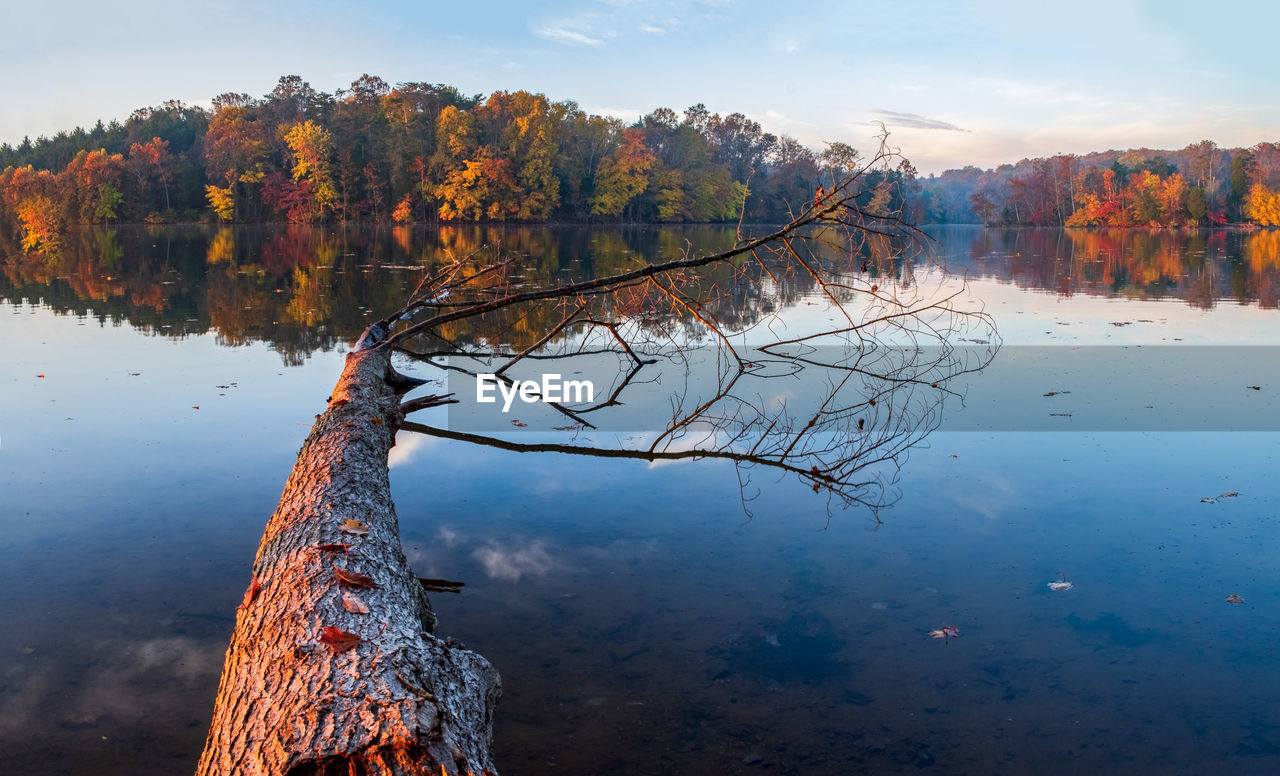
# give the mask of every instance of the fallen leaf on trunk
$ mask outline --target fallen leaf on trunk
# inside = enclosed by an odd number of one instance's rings
[[[256,576],[254,576],[248,589],[246,590],[242,604],[237,608],[242,610],[248,608],[256,599],[259,595],[262,589],[262,585]]]
[[[351,545],[344,543],[333,543],[329,544],[323,544],[316,547],[316,550],[324,552],[342,552],[349,555],[348,550]]]
[[[335,574],[341,583],[354,587],[377,589],[379,586],[374,582],[372,578],[362,573],[346,570],[339,568],[335,568]]]
[[[372,417],[371,416],[370,421],[375,424],[383,424],[383,420],[381,418],[377,417]]]
[[[339,529],[343,532],[360,536],[368,535],[369,531],[368,525],[360,521],[348,518]]]
[[[356,614],[367,614],[369,610],[368,606],[359,598],[350,592],[342,592],[342,605],[347,611]]]
[[[354,648],[362,642],[361,637],[356,634],[344,631],[332,626],[325,626],[318,640],[327,645],[336,653],[344,652]]]

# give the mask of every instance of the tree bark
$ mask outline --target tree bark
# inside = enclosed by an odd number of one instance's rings
[[[311,774],[494,774],[490,751],[494,705],[501,691],[498,673],[483,657],[435,636],[435,617],[425,592],[403,554],[389,484],[387,457],[403,417],[386,348],[364,346],[351,353],[324,414],[318,416],[265,530],[227,654],[210,730],[196,774],[276,776]]]

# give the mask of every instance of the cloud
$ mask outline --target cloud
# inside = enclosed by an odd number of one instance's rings
[[[649,34],[658,35],[666,35],[669,30],[665,28],[645,23],[639,25],[639,31]]]
[[[589,27],[577,20],[567,20],[545,24],[534,28],[531,31],[538,36],[551,41],[570,45],[603,46],[604,42],[603,38],[593,36]]]
[[[873,111],[887,124],[900,127],[931,130],[942,130],[964,132],[971,132],[971,130],[964,129],[952,123],[925,117],[911,113],[905,113],[878,109]]]

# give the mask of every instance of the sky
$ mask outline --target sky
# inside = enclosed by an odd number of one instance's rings
[[[369,0],[363,3],[215,0],[200,3],[0,0],[0,15],[9,31],[0,41],[0,140],[12,143],[101,120],[124,119],[135,109],[173,99],[203,105],[224,91],[266,95],[282,75],[297,73],[319,90],[334,93],[367,72],[394,83],[414,81],[449,84],[473,95],[521,88],[631,122],[656,108],[705,104],[713,113],[744,113],[772,133],[791,135],[813,149],[835,140],[872,151],[882,121],[896,146],[925,174],[970,164],[986,168],[1028,157],[1139,147],[1174,149],[1208,138],[1227,148],[1280,140],[1280,106],[1272,39],[1280,27],[1280,3],[1221,0],[1213,3],[1160,0],[1076,0],[1068,4],[999,0],[792,0],[788,3],[751,0],[558,0],[554,2]]]

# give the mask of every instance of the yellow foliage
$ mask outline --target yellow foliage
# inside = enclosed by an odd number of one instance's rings
[[[206,197],[218,217],[225,221],[231,221],[234,216],[234,199],[230,187],[223,188],[212,185],[206,185]]]
[[[1256,183],[1250,189],[1245,199],[1245,216],[1263,226],[1280,226],[1280,192],[1273,191],[1262,183]]]

